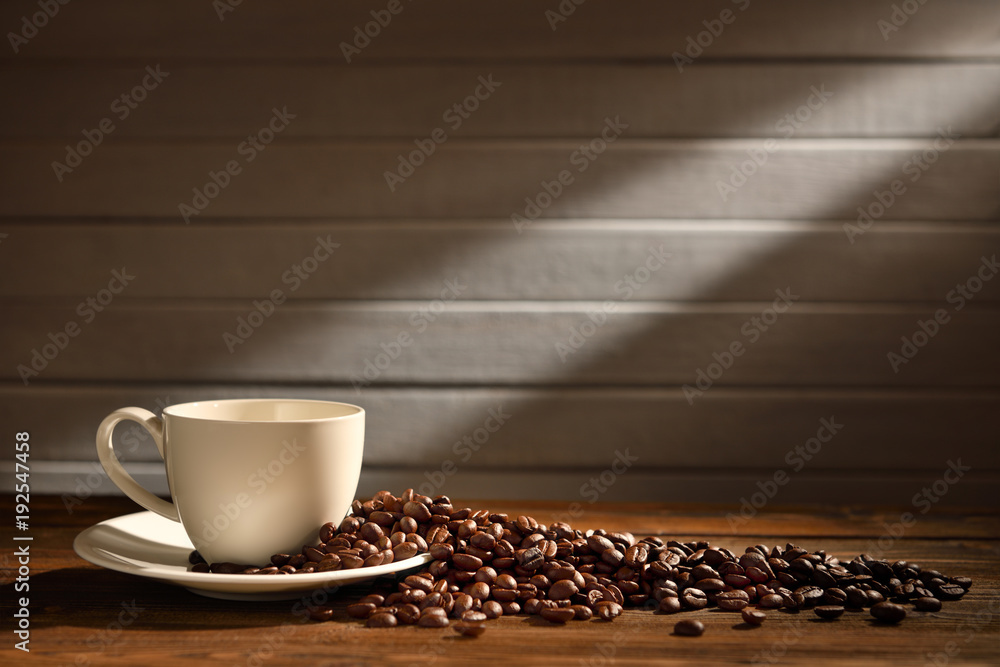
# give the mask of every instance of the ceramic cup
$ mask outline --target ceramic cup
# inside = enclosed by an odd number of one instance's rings
[[[318,528],[327,521],[339,523],[346,515],[355,496],[362,463],[365,413],[362,408],[344,403],[286,399],[235,399],[178,404],[164,408],[162,419],[142,408],[132,407],[118,409],[104,419],[97,432],[98,458],[112,481],[136,503],[167,518],[181,523],[196,549],[209,562],[231,562],[256,565],[268,564],[272,553],[298,553],[304,544],[316,544]],[[138,422],[151,434],[165,463],[171,501],[161,499],[138,484],[121,465],[114,452],[111,432],[123,419]]]

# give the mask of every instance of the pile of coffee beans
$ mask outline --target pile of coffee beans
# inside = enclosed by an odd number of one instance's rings
[[[384,490],[365,502],[357,501],[339,527],[327,523],[320,529],[319,546],[306,545],[298,555],[274,554],[269,565],[206,564],[193,554],[194,571],[274,575],[332,571],[380,565],[428,552],[434,559],[418,572],[405,577],[391,593],[367,595],[347,608],[348,614],[372,627],[407,625],[447,628],[456,619],[455,630],[466,636],[479,636],[483,621],[504,615],[535,614],[555,624],[594,618],[611,622],[627,607],[640,607],[668,614],[711,607],[739,613],[746,624],[759,627],[766,619],[768,609],[795,613],[810,608],[821,620],[834,621],[847,609],[867,609],[878,622],[894,624],[906,618],[906,603],[919,611],[940,611],[942,601],[960,599],[973,583],[968,577],[953,577],[900,560],[893,562],[861,555],[846,563],[822,550],[811,552],[793,545],[779,546],[752,545],[739,555],[704,541],[682,542],[651,537],[638,540],[628,532],[579,531],[560,521],[547,526],[530,517],[453,507],[447,496],[427,497],[408,489],[399,498]],[[687,618],[674,626],[677,635],[698,636],[705,630],[701,622]],[[320,621],[334,617],[332,607],[313,607],[310,617]]]

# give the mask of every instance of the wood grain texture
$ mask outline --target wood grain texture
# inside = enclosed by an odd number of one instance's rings
[[[87,297],[108,283],[111,268],[131,267],[142,276],[128,287],[130,298],[260,298],[279,286],[290,299],[386,299],[428,301],[439,297],[444,280],[455,279],[467,286],[461,300],[597,300],[622,298],[615,286],[645,263],[652,249],[671,255],[636,294],[637,299],[682,301],[760,301],[774,298],[774,288],[794,284],[806,301],[938,302],[1000,249],[1000,227],[992,224],[878,222],[863,235],[849,239],[842,222],[597,220],[540,221],[520,235],[508,220],[304,222],[268,221],[200,222],[189,227],[165,221],[124,221],[120,224],[75,220],[57,223],[8,222],[0,227],[6,234],[0,271],[0,296],[30,299],[63,296]],[[312,254],[318,238],[328,238],[341,248],[293,293],[281,277]],[[1000,281],[989,281],[975,297],[978,304],[1000,300]]]
[[[922,62],[902,64],[808,62],[735,64],[709,63],[680,74],[671,64],[512,65],[500,62],[460,66],[399,65],[374,68],[354,68],[325,65],[191,65],[184,61],[158,60],[155,64],[170,75],[133,110],[113,102],[142,81],[145,66],[79,62],[0,68],[0,88],[18,91],[19,103],[0,108],[0,138],[79,141],[83,131],[110,117],[115,127],[105,142],[156,139],[228,138],[237,142],[261,123],[261,112],[284,105],[298,116],[283,136],[322,138],[423,138],[440,127],[452,138],[497,137],[589,137],[610,112],[630,120],[629,137],[932,137],[948,125],[963,138],[995,137],[1000,129],[1000,64]],[[461,116],[454,109],[477,91],[485,95],[479,76],[500,84],[485,100],[471,98]]]
[[[592,160],[580,152],[581,143],[567,140],[444,143],[410,178],[390,191],[384,174],[397,168],[403,153],[416,150],[409,142],[301,143],[279,136],[265,150],[242,153],[235,143],[101,145],[60,184],[50,164],[66,154],[62,144],[0,146],[0,198],[7,216],[151,216],[183,218],[180,205],[197,203],[194,190],[213,185],[208,174],[224,169],[229,161],[242,163],[241,170],[215,198],[202,204],[204,215],[231,217],[474,217],[510,218],[515,212],[525,217],[662,218],[857,219],[859,207],[881,207],[874,195],[898,181],[902,192],[877,219],[932,220],[993,220],[1000,214],[1000,190],[995,186],[1000,167],[1000,140],[959,140],[946,152],[934,152],[932,140],[788,140],[734,193],[719,190],[744,161],[755,167],[747,151],[765,152],[763,140],[669,141],[619,139]],[[554,201],[543,187],[563,173],[571,179]],[[935,163],[923,172],[914,162],[929,150]],[[247,132],[265,126],[271,109],[261,109],[260,124]],[[529,201],[550,205],[533,212]],[[608,127],[595,124],[592,137]]]
[[[526,0],[481,6],[451,0],[430,5],[401,3],[402,10],[351,63],[359,66],[403,58],[459,60],[505,58],[546,59],[602,59],[639,58],[672,59],[674,52],[683,50],[704,31],[702,58],[865,57],[997,57],[1000,52],[995,30],[998,17],[996,4],[987,0],[952,0],[947,3],[925,3],[896,30],[882,31],[878,21],[892,21],[892,6],[860,0],[847,0],[833,5],[785,0],[757,3],[710,0],[696,2],[641,0],[590,0],[553,29],[545,11],[558,11],[558,2],[539,3]],[[66,8],[17,53],[16,57],[131,58],[168,57],[240,59],[323,59],[345,64],[340,43],[354,39],[354,29],[372,21],[371,10],[385,10],[386,2],[330,4],[316,0],[257,5],[242,4],[220,18],[214,6],[195,0],[185,0],[137,12],[128,0],[104,0]],[[34,6],[10,2],[1,6],[0,24],[15,28]],[[734,13],[730,23],[712,40],[704,22],[717,21],[725,8]]]
[[[696,476],[750,470],[802,467],[801,472],[834,471],[859,476],[861,470],[873,472],[873,483],[915,469],[930,482],[937,478],[949,458],[960,458],[977,471],[1000,470],[991,419],[1000,401],[996,391],[890,389],[780,389],[715,387],[690,405],[678,387],[634,389],[594,388],[386,388],[373,386],[356,393],[349,387],[299,387],[268,385],[39,383],[28,388],[10,382],[0,385],[0,421],[9,431],[29,427],[38,446],[34,458],[49,461],[95,460],[94,436],[102,418],[118,407],[133,405],[151,410],[188,401],[226,398],[291,397],[343,401],[360,405],[367,411],[366,466],[418,469],[420,482],[451,458],[465,476],[475,472],[483,494],[501,497],[514,488],[524,498],[532,495],[518,485],[509,488],[504,480],[531,470],[551,475],[579,468],[602,470],[613,462],[616,450],[630,449],[639,458],[634,471],[660,475]],[[118,434],[119,454],[129,462],[159,461],[159,454],[140,428],[122,427]],[[823,418],[844,424],[834,439],[801,466],[784,458],[818,432]],[[486,437],[480,430],[491,415],[502,413],[511,416],[475,450],[464,443],[464,436]],[[636,489],[631,484],[617,488],[615,497],[627,500]]]
[[[996,540],[980,531],[984,528],[997,535],[997,514],[946,512],[921,519],[910,534],[894,539],[884,555],[974,579],[973,589],[960,601],[946,603],[942,612],[931,615],[913,612],[896,628],[872,624],[867,613],[848,613],[833,624],[816,622],[812,613],[788,614],[771,612],[761,628],[744,632],[733,614],[707,611],[688,613],[708,626],[704,638],[694,640],[669,634],[676,619],[630,609],[610,625],[596,621],[558,626],[520,616],[489,621],[488,631],[470,647],[466,641],[452,639],[454,632],[407,627],[370,631],[346,616],[345,607],[373,589],[369,586],[351,587],[326,597],[337,612],[333,621],[321,624],[306,622],[294,614],[294,601],[246,604],[198,597],[181,589],[102,569],[80,560],[71,550],[72,540],[82,528],[135,509],[130,500],[93,499],[69,515],[57,498],[39,498],[35,505],[39,520],[32,564],[32,664],[58,665],[82,660],[111,665],[131,665],[244,664],[265,655],[267,664],[337,661],[346,654],[352,662],[404,665],[412,664],[467,665],[472,651],[509,656],[512,646],[531,646],[516,658],[525,665],[575,665],[599,660],[614,647],[615,664],[747,662],[782,648],[782,660],[792,664],[871,664],[879,667],[922,662],[951,642],[962,643],[949,665],[989,665],[999,659],[996,624],[982,619],[995,619],[1000,583],[996,573],[1000,557]],[[888,523],[899,520],[896,510],[829,506],[811,511],[770,508],[735,535],[727,529],[719,506],[608,505],[578,521],[580,527],[628,530],[682,540],[703,539],[740,553],[751,543],[782,544],[791,540],[811,550],[822,548],[843,559],[867,550]],[[527,513],[543,521],[561,512],[560,504],[489,502],[490,509],[514,514]],[[125,602],[141,612],[120,632],[114,625]],[[6,645],[0,658],[12,665],[25,656]],[[8,559],[2,569],[4,583],[14,579],[13,564]],[[5,496],[1,506],[8,514],[13,510],[11,496]],[[76,597],[74,605],[64,602],[68,591]]]
[[[101,312],[69,302],[62,306],[23,306],[10,301],[3,310],[19,327],[0,331],[0,378],[19,380],[18,366],[31,363],[33,351],[51,343],[48,335],[75,321],[81,331],[42,372],[42,379],[61,380],[205,381],[339,383],[512,384],[580,384],[671,385],[691,384],[737,342],[739,355],[716,383],[726,385],[795,385],[992,386],[1000,372],[994,333],[1000,325],[1000,310],[970,303],[957,313],[948,302],[909,306],[795,303],[783,314],[762,315],[772,304],[682,304],[639,302],[439,302],[284,303],[255,329],[239,325],[256,308],[252,302],[125,303],[123,297]],[[888,354],[902,352],[901,338],[919,332],[918,322],[932,317],[939,308],[950,318],[938,334],[906,363],[890,364]]]

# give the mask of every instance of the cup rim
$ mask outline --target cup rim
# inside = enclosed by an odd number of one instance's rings
[[[232,424],[298,423],[311,423],[343,420],[356,418],[365,414],[365,410],[359,406],[344,402],[313,399],[281,398],[238,398],[234,399],[226,399],[193,401],[165,406],[162,411],[163,415],[181,419]],[[354,409],[352,413],[336,416],[307,419],[256,420],[234,419],[221,419],[217,417],[180,414],[175,409],[202,404],[209,404],[213,405],[235,403],[272,403],[274,402],[319,404],[343,406]]]

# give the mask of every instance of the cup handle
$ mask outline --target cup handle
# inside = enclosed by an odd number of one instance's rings
[[[126,420],[135,421],[144,427],[153,438],[161,457],[164,457],[163,434],[163,421],[148,410],[136,407],[128,407],[114,411],[103,420],[98,429],[96,441],[98,455],[102,465],[112,482],[136,503],[168,519],[180,522],[179,514],[175,505],[156,496],[138,484],[124,468],[118,459],[113,448],[112,436],[115,426],[120,422]]]

